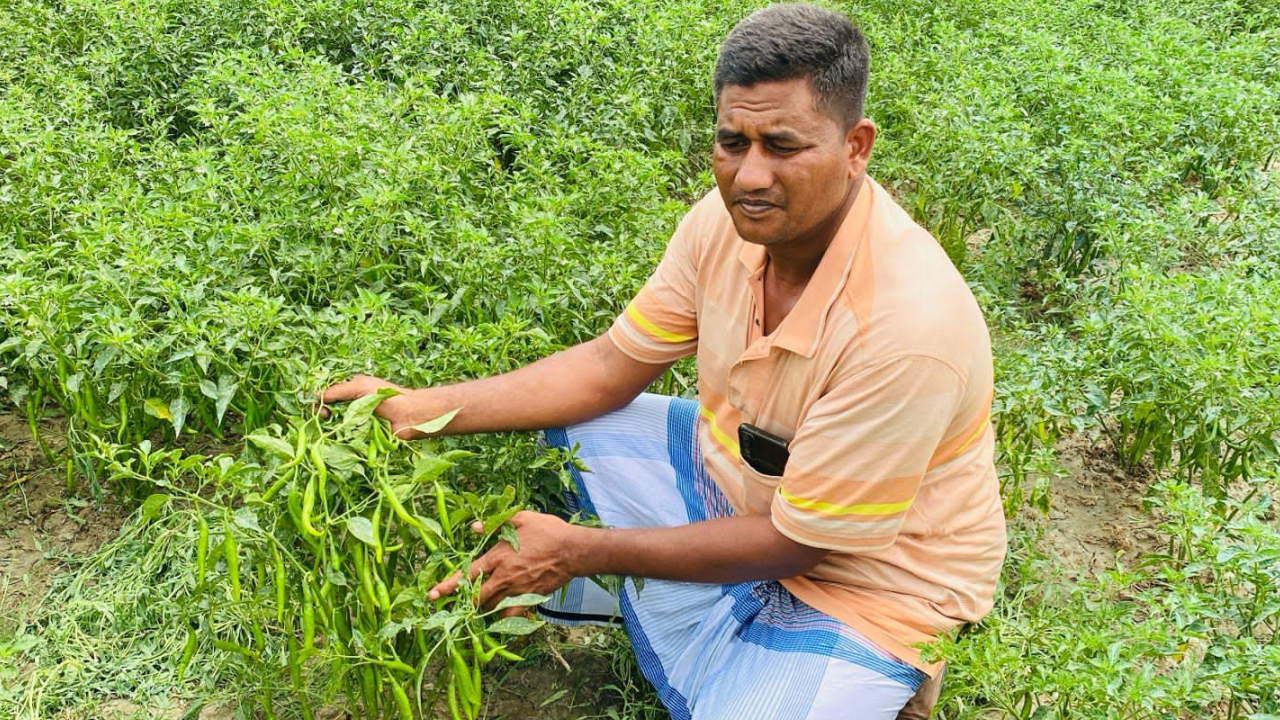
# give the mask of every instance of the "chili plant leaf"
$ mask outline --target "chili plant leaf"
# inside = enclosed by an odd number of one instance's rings
[[[199,386],[202,395],[215,401],[215,410],[218,424],[221,422],[238,386],[238,384],[233,376],[225,373],[219,376],[217,384],[207,379],[201,380]]]
[[[168,408],[171,418],[175,435],[180,435],[190,408],[190,404],[184,395],[180,395],[171,402]]]
[[[534,593],[528,593],[505,598],[495,607],[494,612],[513,607],[528,607],[542,604],[550,600],[552,596]]]
[[[438,432],[443,429],[448,425],[461,409],[459,407],[431,420],[412,426],[412,429],[430,435]]]
[[[158,398],[148,398],[144,403],[144,409],[146,413],[158,419],[172,421],[173,418],[170,412],[168,405]]]
[[[417,586],[410,586],[401,590],[392,601],[392,608],[395,608],[403,604],[408,603],[415,606],[423,602],[424,594]]]
[[[293,454],[293,448],[283,439],[263,434],[252,434],[245,437],[251,442],[262,450],[272,454],[284,460],[289,460]]]
[[[518,534],[513,525],[507,524],[503,524],[499,531],[499,537],[509,543],[512,547],[513,551],[519,553],[519,543]]]
[[[435,612],[421,622],[421,628],[427,631],[442,630],[447,633],[452,631],[453,628],[462,617],[461,615],[453,611]]]
[[[372,417],[378,405],[387,398],[400,394],[400,391],[394,388],[382,388],[374,393],[360,398],[351,403],[343,417],[343,421],[339,427],[339,432],[343,432],[366,424]]]
[[[161,510],[171,499],[171,495],[160,493],[149,495],[144,501],[141,506],[141,510],[143,517],[149,521],[153,521],[158,518]]]
[[[487,627],[488,632],[495,634],[518,635],[526,635],[535,631],[544,625],[544,621],[534,619],[526,617],[512,617],[500,619]]]
[[[259,532],[263,532],[256,511],[252,508],[245,506],[236,510],[233,517],[235,524],[243,528]]]
[[[419,456],[415,461],[413,479],[417,483],[427,483],[432,482],[439,478],[448,468],[452,467],[454,463],[442,457],[433,455]]]
[[[437,519],[417,515],[416,517],[426,528],[439,537],[443,537],[443,528]]]
[[[371,546],[376,546],[377,542],[375,538],[371,521],[367,518],[357,516],[348,518],[346,523],[348,531],[355,537],[362,542]]]
[[[406,618],[399,621],[394,621],[386,623],[378,632],[378,637],[387,642],[393,642],[400,633],[411,630],[416,622],[415,618]]]
[[[330,468],[349,475],[354,472],[363,472],[364,463],[362,457],[345,444],[333,443],[327,443],[323,451],[323,459],[326,465]]]
[[[497,527],[505,526],[508,521],[516,514],[521,511],[521,507],[511,507],[507,509],[487,516],[483,520],[483,527],[490,530]]]

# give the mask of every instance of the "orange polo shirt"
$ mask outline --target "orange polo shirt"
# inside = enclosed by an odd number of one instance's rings
[[[709,192],[681,221],[657,270],[610,329],[609,336],[622,352],[643,363],[666,363],[697,353],[701,415],[699,430],[706,468],[738,514],[770,514],[777,530],[798,542],[833,551],[807,575],[781,581],[795,596],[857,629],[902,659],[933,675],[939,667],[923,663],[912,644],[931,641],[937,633],[980,618],[989,611],[1006,545],[1005,524],[993,460],[994,437],[989,418],[993,390],[992,359],[988,330],[972,293],[937,242],[908,216],[869,176],[797,303],[771,335],[762,335],[765,249],[741,240],[718,191]],[[783,476],[762,475],[740,460],[737,426],[746,421],[789,441],[790,458]]]

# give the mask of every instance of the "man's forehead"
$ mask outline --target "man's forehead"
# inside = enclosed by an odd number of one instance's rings
[[[727,85],[721,91],[717,105],[717,135],[740,134],[745,131],[773,136],[784,135],[804,135],[821,132],[825,116],[817,110],[814,96],[806,79],[765,82],[750,86]]]

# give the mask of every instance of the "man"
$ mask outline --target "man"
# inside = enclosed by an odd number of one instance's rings
[[[598,514],[605,528],[576,527],[552,516],[527,511],[514,517],[520,552],[502,542],[472,565],[483,576],[481,602],[489,606],[513,594],[567,589],[539,612],[565,622],[600,619],[620,610],[642,669],[674,718],[893,718],[938,668],[922,661],[915,645],[988,612],[1005,546],[1005,528],[993,465],[992,366],[988,333],[975,299],[940,247],[865,172],[877,129],[862,113],[869,60],[864,37],[842,16],[810,5],[777,5],[747,17],[725,40],[715,70],[717,117],[714,169],[717,185],[681,221],[656,272],[606,334],[505,375],[449,386],[410,390],[384,401],[378,412],[405,438],[412,425],[461,407],[448,430],[457,433],[551,428],[545,440],[566,447],[576,444],[589,472],[574,472],[581,509]],[[697,353],[699,402],[640,394],[676,360]],[[361,376],[326,391],[324,402],[352,400],[390,383]],[[606,574],[650,579],[638,586],[628,580],[616,599],[581,578]],[[433,597],[455,590],[456,576],[434,588]]]

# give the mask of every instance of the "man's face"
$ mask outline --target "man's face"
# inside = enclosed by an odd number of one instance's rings
[[[853,133],[847,133],[843,123],[816,107],[815,96],[807,77],[790,80],[763,82],[748,87],[731,85],[722,88],[718,101],[717,137],[714,152],[714,172],[718,186],[739,235],[747,242],[769,246],[780,245],[814,230],[841,208],[853,183],[862,176],[866,159]]]

